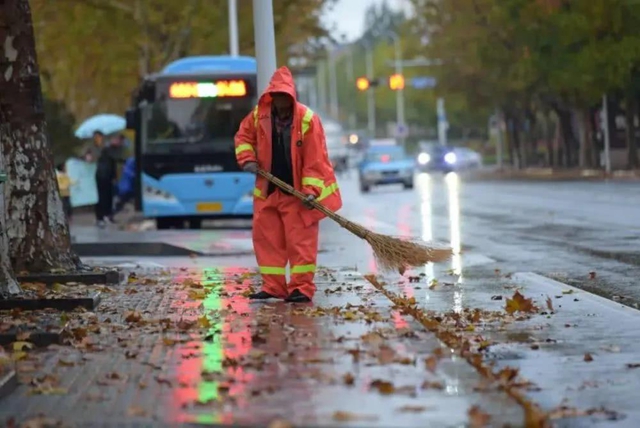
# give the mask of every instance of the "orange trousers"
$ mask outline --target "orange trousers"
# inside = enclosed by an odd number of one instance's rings
[[[307,208],[295,197],[276,190],[265,200],[255,200],[254,205],[253,232],[253,245],[263,282],[262,290],[279,298],[285,298],[296,289],[309,298],[313,298],[316,290],[314,280],[318,247],[319,221],[308,227],[304,226],[300,213]],[[286,267],[288,263],[290,268],[290,280],[288,285],[286,279]]]

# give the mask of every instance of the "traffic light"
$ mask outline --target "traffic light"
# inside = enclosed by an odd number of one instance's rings
[[[400,90],[404,89],[405,85],[405,83],[404,76],[400,74],[395,74],[390,76],[389,81],[389,85],[390,89],[395,90]]]
[[[359,91],[365,91],[370,88],[370,83],[368,79],[365,77],[361,77],[356,80],[356,85]]]

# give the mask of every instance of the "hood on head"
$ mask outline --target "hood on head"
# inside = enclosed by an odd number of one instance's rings
[[[260,101],[266,100],[270,101],[270,94],[276,92],[289,94],[296,103],[297,100],[295,82],[290,70],[285,65],[276,70],[272,76],[269,84],[267,88],[261,96]]]

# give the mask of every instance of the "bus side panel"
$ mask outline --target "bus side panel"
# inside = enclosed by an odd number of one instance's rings
[[[167,174],[158,179],[146,174],[142,174],[143,215],[148,218],[165,217],[200,216],[206,217],[227,216],[250,216],[253,212],[253,190],[255,186],[255,175],[242,172],[221,172],[219,173],[185,173]]]

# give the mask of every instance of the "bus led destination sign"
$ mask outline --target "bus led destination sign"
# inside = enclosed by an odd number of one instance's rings
[[[242,97],[247,95],[247,86],[244,80],[222,80],[214,82],[178,82],[172,83],[169,89],[169,97],[175,99],[202,98],[215,98]]]

